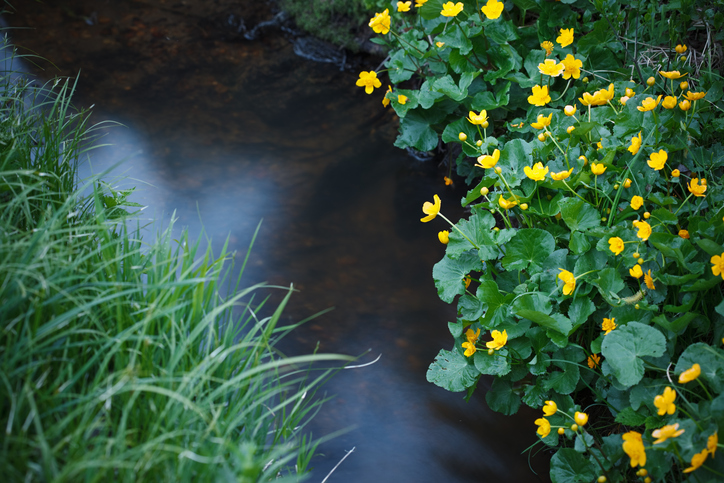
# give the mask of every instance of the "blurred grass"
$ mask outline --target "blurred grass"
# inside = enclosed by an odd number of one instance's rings
[[[318,367],[321,362],[350,360],[340,355],[317,354],[285,358],[274,349],[275,343],[294,327],[279,327],[280,316],[293,290],[289,286],[279,306],[269,308],[270,300],[257,294],[266,284],[241,287],[239,282],[249,255],[247,251],[235,280],[231,279],[235,254],[224,249],[216,255],[184,231],[178,240],[172,239],[173,221],[159,231],[154,242],[144,244],[128,191],[115,190],[98,177],[78,183],[77,163],[91,148],[94,127],[88,125],[88,113],[72,110],[73,82],[59,79],[40,87],[9,71],[0,74],[0,361],[0,473],[5,481],[299,481],[307,471],[317,444],[304,431],[305,424],[319,409],[322,401],[314,394],[333,369]],[[273,314],[260,319],[260,310]]]

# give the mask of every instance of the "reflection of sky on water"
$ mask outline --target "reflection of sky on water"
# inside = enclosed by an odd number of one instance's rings
[[[395,118],[381,109],[379,96],[367,96],[354,85],[356,75],[328,65],[311,64],[294,56],[290,44],[278,36],[251,43],[197,41],[166,11],[166,25],[144,7],[131,13],[135,27],[115,26],[115,14],[100,12],[98,28],[48,14],[56,36],[75,31],[68,45],[26,45],[45,55],[52,54],[65,75],[81,71],[78,105],[96,104],[94,120],[112,119],[125,125],[108,128],[99,142],[113,144],[95,151],[82,173],[99,172],[124,158],[114,173],[127,177],[113,185],[138,187],[132,200],[148,206],[142,215],[165,226],[172,211],[177,214],[177,227],[188,225],[192,240],[204,229],[217,253],[228,236],[230,248],[244,254],[260,219],[264,220],[243,285],[264,281],[299,288],[284,315],[290,323],[331,307],[337,307],[294,332],[280,347],[288,353],[308,353],[319,343],[320,351],[363,354],[360,364],[383,355],[373,366],[339,372],[323,390],[335,396],[307,427],[318,437],[354,425],[351,431],[321,446],[312,481],[320,481],[349,450],[356,447],[328,482],[396,482],[537,481],[521,452],[535,440],[534,412],[522,412],[515,420],[490,412],[484,401],[485,379],[470,403],[425,381],[426,369],[441,347],[449,349],[452,341],[445,323],[455,317],[455,309],[437,298],[430,271],[445,251],[435,235],[446,226],[440,219],[420,224],[421,204],[438,192],[445,214],[453,220],[463,215],[458,203],[465,190],[460,179],[456,190],[442,186],[442,172],[432,163],[418,163],[394,148]],[[174,29],[171,42],[145,34],[156,28]],[[18,43],[40,40],[19,36]]]

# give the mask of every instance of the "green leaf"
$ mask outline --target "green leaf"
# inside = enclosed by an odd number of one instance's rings
[[[503,173],[507,180],[509,187],[514,188],[520,185],[523,179],[527,179],[523,169],[528,164],[532,154],[532,145],[521,139],[515,139],[506,143],[504,147],[501,151],[501,156],[498,165],[502,169]]]
[[[397,84],[410,79],[417,69],[414,63],[407,53],[402,49],[395,52],[386,64],[388,68],[388,75],[392,84]]]
[[[598,476],[595,465],[588,460],[583,455],[572,448],[560,449],[551,459],[550,468],[550,475],[552,483],[589,483],[595,480]]]
[[[475,321],[481,317],[484,310],[482,302],[478,298],[471,295],[465,294],[458,300],[458,311],[463,319],[469,321]]]
[[[622,408],[624,409],[616,415],[615,420],[618,423],[623,425],[628,426],[634,427],[643,425],[646,419],[647,415],[642,414],[634,409],[630,406]]]
[[[494,22],[487,22],[485,28],[485,34],[487,38],[498,44],[503,44],[510,41],[518,39],[519,37],[516,30],[517,30],[512,21],[502,21],[502,19]]]
[[[660,208],[652,211],[651,214],[652,219],[655,219],[663,223],[668,224],[672,224],[674,225],[678,223],[678,219],[676,215],[675,215],[669,210]]]
[[[589,316],[595,312],[596,308],[593,302],[588,298],[578,297],[571,304],[568,311],[568,316],[572,324],[572,332],[585,323],[588,319]]]
[[[586,235],[578,231],[573,231],[571,235],[569,246],[570,250],[575,254],[581,254],[586,252],[592,247]]]
[[[484,322],[487,328],[497,327],[506,318],[508,309],[508,299],[500,293],[498,286],[495,281],[490,280],[486,280],[481,282],[476,291],[476,296],[483,304],[486,310]],[[507,296],[512,297],[512,294]]]
[[[609,300],[626,287],[617,269],[611,268],[606,268],[598,272],[599,277],[591,282],[598,287],[601,294],[605,299]]]
[[[551,371],[544,383],[544,387],[547,389],[551,389],[561,394],[569,394],[574,391],[580,378],[580,374],[578,366],[572,363],[568,364],[564,364],[563,371]]]
[[[510,240],[506,246],[506,254],[502,261],[503,266],[508,270],[524,270],[530,267],[529,272],[533,274],[542,270],[544,261],[555,248],[555,240],[547,231],[534,228],[519,229],[515,236]]]
[[[530,320],[542,327],[553,330],[564,336],[568,336],[572,328],[570,320],[561,314],[548,315],[551,311],[550,302],[547,295],[539,292],[536,293],[523,295],[517,298],[513,304],[513,312],[520,317]]]
[[[701,238],[696,241],[697,245],[705,251],[708,255],[712,256],[717,255],[721,256],[724,251],[724,248],[719,244],[711,240],[705,238]]]
[[[571,231],[575,230],[582,232],[591,228],[599,227],[600,223],[600,215],[596,209],[582,200],[575,198],[567,198],[559,202],[562,218]]]
[[[490,389],[486,394],[486,401],[492,410],[506,415],[513,415],[518,411],[520,404],[520,398],[514,390],[513,383],[504,379],[495,378]]]
[[[427,381],[452,392],[460,392],[475,384],[479,376],[478,372],[465,356],[456,351],[451,351],[441,350],[434,361],[430,366],[426,375]]]
[[[505,76],[511,71],[520,69],[522,66],[522,59],[514,48],[507,44],[501,45],[494,45],[489,48],[487,52],[489,58],[497,70],[492,70],[487,72],[484,77],[486,82],[490,82]]]
[[[435,40],[445,42],[446,46],[449,47],[459,49],[461,55],[467,55],[472,49],[472,44],[461,28],[456,24],[448,24],[448,26],[445,34],[438,35]]]
[[[482,263],[478,258],[476,254],[466,253],[454,260],[446,256],[433,267],[433,277],[440,299],[450,304],[456,296],[465,293],[465,286],[463,279],[469,272],[483,269]]]
[[[456,321],[458,322],[448,322],[448,327],[451,334],[454,338],[460,337],[462,335],[463,331],[464,325],[461,321]]]
[[[488,375],[504,376],[510,372],[511,368],[509,360],[507,356],[507,351],[503,350],[496,352],[490,356],[486,350],[478,351],[474,354],[474,360],[475,366],[480,373]]]
[[[625,325],[617,328],[605,336],[602,344],[601,351],[617,379],[623,386],[631,386],[638,383],[644,375],[644,364],[641,358],[645,356],[659,357],[665,352],[666,340],[664,336],[659,330],[637,322],[630,322]]]
[[[682,316],[677,318],[673,321],[669,321],[666,315],[662,314],[654,318],[653,317],[653,322],[662,327],[675,333],[679,334],[688,327],[689,323],[695,318],[696,318],[698,314],[690,312]]]
[[[488,260],[497,259],[499,253],[499,249],[491,237],[491,230],[495,225],[495,219],[488,211],[480,210],[476,210],[472,216],[467,220],[461,219],[456,226],[467,238],[462,235],[456,230],[451,230],[449,237],[449,242],[446,248],[446,254],[451,258],[456,259],[463,253],[475,248],[471,242],[478,246],[478,255],[481,260]]]
[[[438,143],[438,135],[430,126],[429,121],[415,111],[411,111],[405,117],[400,120],[400,132],[394,144],[395,146],[403,149],[407,147],[412,147],[421,151],[429,151],[437,147]]]
[[[474,77],[479,74],[465,73],[461,76],[459,87],[449,74],[435,80],[433,84],[433,90],[444,94],[454,100],[459,102],[467,97],[467,89]]]
[[[702,342],[691,344],[683,353],[678,360],[676,367],[675,374],[678,375],[682,372],[692,367],[694,363],[699,363],[701,370],[700,376],[715,393],[720,393],[724,388],[724,350],[714,347]]]

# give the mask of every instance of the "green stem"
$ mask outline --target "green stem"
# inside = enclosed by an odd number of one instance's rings
[[[439,216],[449,223],[454,230],[455,230],[462,236],[471,243],[471,244],[474,248],[478,249],[481,248],[477,245],[471,240],[454,224],[441,213],[438,213]]]

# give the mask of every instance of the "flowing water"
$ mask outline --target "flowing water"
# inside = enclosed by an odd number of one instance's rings
[[[296,57],[292,44],[277,28],[264,31],[255,41],[242,38],[241,18],[247,27],[272,17],[268,4],[222,0],[122,2],[75,0],[58,6],[27,2],[4,20],[14,27],[12,40],[54,63],[38,61],[41,77],[79,76],[75,103],[83,108],[95,103],[93,121],[108,119],[124,124],[104,131],[103,143],[113,144],[93,152],[84,172],[104,170],[123,159],[114,172],[129,178],[119,184],[139,187],[133,199],[148,206],[143,214],[166,221],[172,212],[194,237],[203,229],[217,251],[228,237],[230,249],[245,252],[259,220],[264,219],[244,281],[246,285],[262,281],[298,288],[285,314],[291,323],[331,307],[336,307],[293,333],[282,347],[292,353],[310,352],[318,343],[320,351],[361,355],[360,364],[382,357],[370,367],[341,371],[324,389],[335,396],[308,426],[316,437],[346,428],[350,431],[320,446],[311,481],[321,481],[351,448],[355,448],[327,482],[510,482],[547,481],[547,460],[520,453],[535,440],[534,412],[522,411],[513,419],[489,411],[483,399],[491,380],[483,379],[470,403],[425,381],[425,370],[440,349],[452,345],[446,322],[454,320],[456,310],[438,299],[430,271],[445,251],[436,234],[446,227],[441,219],[420,224],[422,203],[439,193],[445,215],[455,220],[464,215],[458,204],[466,189],[460,179],[454,188],[443,186],[444,169],[435,162],[419,162],[392,146],[396,135],[396,115],[380,105],[383,89],[368,97],[355,83],[357,71],[374,69],[380,60],[371,57],[349,70]],[[543,476],[535,476],[529,463]]]

